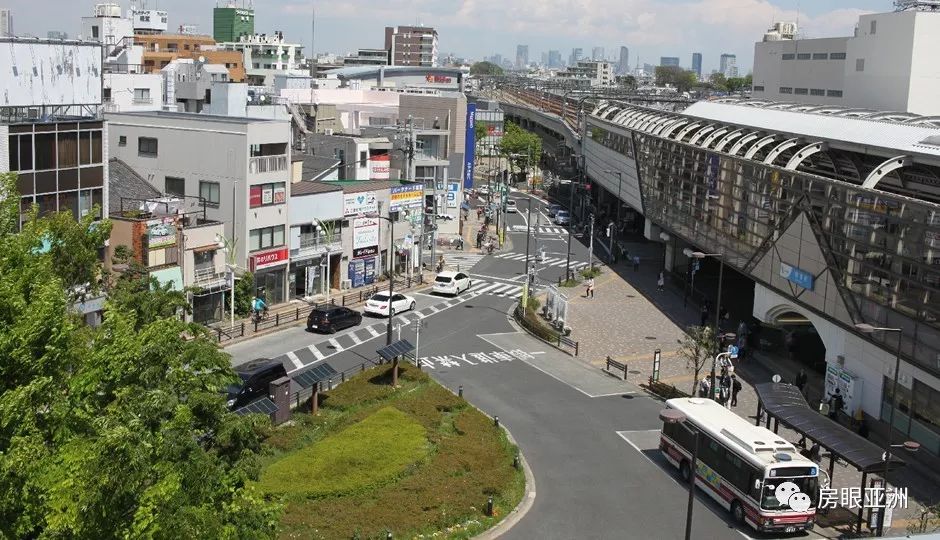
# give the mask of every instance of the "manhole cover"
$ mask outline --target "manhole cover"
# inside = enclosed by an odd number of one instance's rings
[[[646,336],[645,339],[648,340],[657,340],[657,337],[651,336]]]

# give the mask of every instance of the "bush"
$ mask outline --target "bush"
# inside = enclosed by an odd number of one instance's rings
[[[578,286],[581,284],[581,281],[576,279],[569,279],[562,282],[561,283],[561,287],[570,288]]]
[[[531,311],[533,312],[537,311],[541,307],[541,303],[538,298],[532,296],[528,296],[526,304],[527,311]]]
[[[533,309],[528,309],[523,316],[522,309],[517,308],[514,313],[515,318],[527,331],[541,339],[555,344],[558,340],[558,332],[546,324],[537,314],[537,308]]]
[[[599,267],[593,267],[589,268],[581,269],[580,274],[586,279],[592,278],[601,274],[601,271]]]

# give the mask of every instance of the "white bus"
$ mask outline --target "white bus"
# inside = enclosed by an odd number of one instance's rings
[[[688,483],[691,473],[691,465],[694,440],[690,427],[699,432],[696,485],[731,513],[736,522],[749,525],[759,531],[793,532],[813,529],[819,494],[819,466],[799,454],[794,445],[767,429],[757,426],[712,400],[696,398],[679,398],[666,401],[666,406],[684,414],[687,423],[664,423],[659,448],[671,464],[679,469],[681,477]],[[776,489],[786,482],[792,482],[803,495],[791,500],[785,490],[794,488],[790,485]]]

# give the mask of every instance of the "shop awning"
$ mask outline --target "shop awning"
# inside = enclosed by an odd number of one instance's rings
[[[798,388],[788,383],[762,383],[754,386],[761,406],[771,418],[775,418],[782,424],[814,441],[837,457],[849,463],[862,472],[880,472],[884,470],[883,449],[847,428],[812,409],[808,404]],[[904,465],[904,461],[892,454],[890,469],[895,469]]]

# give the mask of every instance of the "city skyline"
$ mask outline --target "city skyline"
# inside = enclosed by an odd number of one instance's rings
[[[603,0],[588,11],[581,0],[533,11],[528,3],[456,0],[424,5],[413,0],[394,1],[379,7],[362,0],[352,0],[343,4],[299,1],[254,0],[257,32],[268,33],[281,29],[289,41],[304,44],[308,53],[311,40],[310,12],[313,5],[317,12],[315,52],[345,53],[359,48],[382,47],[384,26],[421,24],[435,27],[440,34],[440,51],[477,61],[496,52],[510,58],[517,44],[528,43],[531,58],[549,50],[569,51],[576,46],[590,52],[593,47],[604,47],[606,51],[616,51],[621,46],[629,46],[633,63],[655,63],[660,56],[688,57],[692,51],[703,53],[703,73],[717,69],[720,53],[735,52],[743,72],[751,68],[754,45],[774,20],[799,21],[802,34],[812,37],[850,36],[859,13],[892,10],[890,0],[857,0],[849,7],[837,0],[820,0],[809,5],[803,2],[797,15],[797,0],[694,0],[681,5],[665,0]],[[50,29],[78,36],[81,17],[91,14],[95,1],[40,0],[41,10],[33,0],[8,0],[3,6],[13,11],[17,33],[45,36]],[[213,0],[197,3],[180,0],[164,0],[149,7],[168,11],[171,30],[183,24],[196,24],[203,35],[211,33]],[[480,29],[492,32],[493,39],[479,40]],[[58,16],[49,18],[50,9]]]

